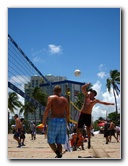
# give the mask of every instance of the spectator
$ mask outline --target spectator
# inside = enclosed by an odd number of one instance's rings
[[[21,146],[25,146],[24,142],[26,137],[25,136],[25,131],[24,118],[21,118],[21,127],[22,125],[21,130],[20,140],[21,142]]]
[[[107,145],[109,141],[110,131],[109,129],[110,125],[108,118],[105,122],[104,129],[104,136],[106,139],[106,143]]]
[[[31,140],[35,140],[36,138],[36,127],[35,123],[31,121],[30,126],[31,138]]]
[[[112,135],[117,141],[118,143],[119,141],[115,135],[116,130],[115,132],[115,126],[114,122],[110,121],[110,128],[109,126],[110,134],[110,141],[111,143]]]

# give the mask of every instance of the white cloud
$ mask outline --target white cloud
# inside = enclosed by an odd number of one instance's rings
[[[31,80],[30,79],[30,78],[24,75],[17,75],[13,76],[8,80],[12,83],[16,83],[15,82],[19,83],[23,82],[21,83],[26,83]]]
[[[57,46],[53,44],[50,44],[48,45],[49,51],[51,54],[58,54],[62,52],[62,50],[61,46]]]
[[[105,69],[107,69],[104,64],[100,64],[99,66],[99,70],[100,72],[96,75],[102,79],[107,76],[109,75],[105,73],[107,72],[103,72],[107,70]]]
[[[106,110],[103,110],[102,106],[100,105],[96,105],[93,107],[92,118],[93,116],[93,121],[97,120],[97,118],[98,120],[100,116],[101,117],[105,118],[106,116]]]
[[[113,93],[111,88],[110,93],[109,93],[107,89],[106,92],[105,91],[102,95],[104,101],[110,101],[111,102],[114,98]],[[114,101],[113,100],[113,102],[114,102]]]
[[[99,67],[99,71],[107,70],[107,66],[106,68],[105,64],[100,64]]]
[[[101,72],[97,74],[99,77],[103,79],[103,78],[107,76],[105,72]]]
[[[35,62],[40,62],[41,60],[41,58],[39,57],[34,57],[33,60]]]
[[[115,104],[114,106],[110,105],[106,106],[107,105],[97,104],[93,107],[92,115],[93,117],[93,121],[97,120],[100,117],[106,118],[106,114],[108,115],[110,113],[115,112]],[[114,94],[113,96],[112,88],[110,92],[110,94],[107,90],[107,88],[105,92],[102,92],[101,89],[102,85],[100,81],[97,81],[93,86],[92,88],[96,90],[97,92],[97,94],[96,98],[102,101],[115,103]],[[120,113],[120,95],[115,97],[118,99],[117,100],[117,105],[119,113]]]
[[[32,56],[37,56],[43,53],[43,49],[39,50],[35,52],[34,52],[32,48],[31,52],[32,50]]]
[[[100,64],[99,66],[99,70],[103,70],[102,69],[104,66],[104,64]]]
[[[93,89],[97,91],[97,96],[95,96],[99,99],[102,93],[101,89],[102,87],[102,85],[100,81],[99,80],[92,86],[92,90]]]
[[[107,91],[106,92],[102,94],[103,100],[107,102],[107,101],[110,102],[115,102],[115,99],[113,94],[113,90],[111,88],[110,93]],[[120,103],[121,105],[120,100],[120,93],[118,97],[116,94],[117,106],[119,110],[120,108]],[[115,108],[114,107],[114,109],[115,109]]]
[[[30,77],[28,77],[24,75],[14,75],[16,76],[11,76],[13,77],[9,78],[8,82],[9,81],[23,91],[24,91],[24,84],[28,83],[29,81],[30,83]]]
[[[47,52],[48,51],[44,48],[36,51],[34,51],[33,47],[31,50],[32,54],[32,62],[37,63],[44,63],[44,58],[42,58],[43,54]]]

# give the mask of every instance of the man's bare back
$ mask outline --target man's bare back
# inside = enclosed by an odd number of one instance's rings
[[[53,96],[50,96],[48,100],[49,102],[50,105],[51,103],[51,118],[57,118],[55,117],[60,118],[64,118],[65,116],[65,112],[67,108],[67,103],[68,105],[67,100],[67,99],[61,96],[62,97],[60,97],[56,95],[51,95]]]
[[[69,108],[68,101],[65,97],[61,96],[60,97],[61,92],[61,88],[58,86],[57,85],[54,89],[54,95],[49,96],[48,99],[44,114],[42,123],[45,124],[46,122],[46,118],[47,118],[50,111],[51,115],[50,113],[51,116],[49,117],[54,118],[66,118],[67,123],[69,120]]]
[[[15,121],[16,127],[17,129],[21,129],[22,127],[21,122],[19,118],[18,117]]]

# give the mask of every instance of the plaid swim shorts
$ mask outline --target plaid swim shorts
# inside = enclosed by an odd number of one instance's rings
[[[60,144],[65,144],[66,138],[66,134],[67,130],[66,127],[67,129],[66,119],[64,118],[51,118],[48,123],[48,135],[47,133],[48,143],[51,144],[55,143]]]

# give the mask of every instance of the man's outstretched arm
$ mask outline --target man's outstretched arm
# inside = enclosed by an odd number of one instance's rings
[[[97,99],[97,103],[107,105],[115,105],[115,103],[106,102],[98,100]]]

